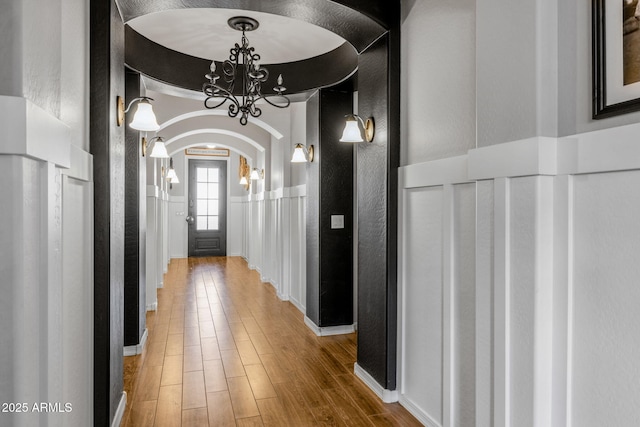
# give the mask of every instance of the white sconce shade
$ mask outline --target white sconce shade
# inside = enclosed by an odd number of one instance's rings
[[[246,176],[242,176],[242,177],[239,182],[240,185],[245,185],[245,186],[249,184],[248,180],[247,180]]]
[[[254,168],[251,173],[250,175],[250,179],[253,180],[259,180],[260,178],[260,174],[257,168]]]
[[[291,163],[298,163],[313,162],[314,156],[314,146],[310,145],[308,149],[303,145],[298,143],[295,147],[291,161]]]
[[[342,142],[351,142],[355,143],[364,141],[361,132],[359,128],[357,119],[353,116],[348,116],[342,136],[339,141]]]
[[[165,145],[163,141],[159,139],[155,141],[155,143],[152,151],[150,155],[150,157],[159,158],[169,158],[169,156]]]
[[[365,122],[359,115],[350,114],[346,116],[346,122],[343,134],[339,141],[342,142],[349,142],[356,143],[365,141],[372,142],[374,137],[375,129],[374,121],[372,117],[367,118]],[[358,125],[358,120],[360,123],[364,131],[364,140],[363,135]]]
[[[149,102],[143,101],[139,102],[133,119],[130,125],[131,128],[142,131],[157,131],[160,127],[157,122],[157,120],[152,108],[152,106]]]
[[[166,178],[169,182],[173,184],[175,183],[176,184],[180,182],[178,177],[174,169],[175,168],[170,168],[167,174]]]
[[[296,144],[291,161],[291,163],[303,163],[307,162],[307,159],[302,144]]]

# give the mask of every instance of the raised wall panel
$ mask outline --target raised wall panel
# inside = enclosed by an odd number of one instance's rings
[[[640,182],[640,171],[623,172],[576,176],[574,180],[574,224],[573,293],[570,297],[572,332],[571,341],[569,418],[568,427],[625,426],[639,425],[640,409],[637,398],[640,394],[640,371],[638,362],[640,351],[640,330],[637,326],[640,319],[640,264],[637,259],[640,252],[640,223],[637,216],[640,211],[640,186],[629,184]]]
[[[493,349],[494,345],[493,326],[494,250],[494,181],[481,181],[476,184],[477,205],[476,210],[476,259],[475,263],[476,273],[475,279],[476,283],[476,328],[475,339],[476,343],[475,358],[476,373],[475,388],[476,392],[475,409],[476,427],[493,427],[492,409],[493,393]]]
[[[404,245],[403,249],[404,259],[403,273],[405,278],[402,295],[403,364],[402,373],[402,391],[403,399],[407,400],[434,421],[442,424],[443,339],[442,300],[443,296],[442,281],[442,188],[433,187],[406,191],[404,197],[404,220],[405,228],[403,232]]]
[[[476,368],[475,364],[476,358],[476,183],[453,186],[453,240],[452,244],[453,254],[453,272],[454,287],[452,296],[453,310],[453,353],[451,357],[452,371],[453,375],[451,389],[452,398],[451,407],[453,418],[451,425],[457,427],[475,427],[476,414],[475,409]]]
[[[510,426],[533,425],[534,381],[534,306],[536,287],[535,277],[536,247],[536,230],[535,226],[537,183],[537,177],[525,177],[510,180],[510,231],[510,284],[509,321],[510,333],[508,342],[510,355],[510,373],[507,393],[509,393],[511,419]]]
[[[88,344],[93,342],[93,289],[86,284],[91,283],[93,272],[91,252],[87,250],[93,244],[92,228],[93,184],[68,177],[62,177],[62,245],[63,249],[62,280],[64,284],[62,296],[62,348],[66,349],[61,371],[62,383],[62,395],[65,401],[73,402],[73,411],[65,414],[61,425],[92,425],[92,394],[84,387],[79,387],[77,381],[84,382],[93,375],[93,348]]]

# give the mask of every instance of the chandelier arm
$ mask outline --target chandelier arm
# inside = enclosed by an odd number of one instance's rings
[[[206,98],[204,103],[206,108],[211,109],[216,108],[222,105],[227,101],[234,103],[239,109],[240,105],[231,92],[226,89],[221,87],[217,85],[211,85],[210,87],[217,89],[221,92],[215,95],[211,95]],[[210,107],[207,103],[211,98],[225,98],[221,102],[214,106]]]
[[[267,96],[262,96],[257,99],[263,99],[269,104],[275,107],[283,109],[289,107],[289,106],[291,102],[289,98],[283,95],[277,95],[277,97],[279,97],[285,100],[286,100],[286,105],[279,105],[275,103],[271,102]]]

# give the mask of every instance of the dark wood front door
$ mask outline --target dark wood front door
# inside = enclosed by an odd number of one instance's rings
[[[226,234],[227,162],[218,160],[197,160],[189,159],[189,209],[187,221],[189,223],[188,230],[188,256],[226,256]]]

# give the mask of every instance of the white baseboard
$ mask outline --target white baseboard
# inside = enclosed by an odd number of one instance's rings
[[[428,427],[442,427],[442,425],[435,420],[426,413],[416,405],[409,399],[404,396],[400,396],[399,403],[417,419],[423,424]]]
[[[345,325],[326,327],[318,327],[312,320],[305,316],[304,323],[318,336],[329,336],[336,335],[347,334],[355,332],[354,325]]]
[[[127,402],[127,393],[123,390],[122,394],[118,407],[115,414],[114,419],[111,425],[113,427],[120,427],[124,414]]]
[[[277,294],[278,298],[282,301],[289,301],[290,299],[290,297],[279,292],[277,292]],[[277,291],[277,287],[276,285],[272,283],[272,284]]]
[[[302,314],[306,314],[306,307],[303,306],[300,302],[295,299],[291,298],[289,298],[289,302],[293,304]]]
[[[158,304],[157,301],[153,303],[146,306],[146,311],[157,311]]]
[[[391,403],[398,402],[399,395],[397,390],[389,390],[385,389],[367,372],[356,363],[354,365],[354,374],[364,382],[383,402],[387,403]]]
[[[144,332],[139,344],[130,346],[125,346],[124,349],[124,355],[125,357],[138,355],[142,353],[146,344],[148,336],[148,330],[145,328]]]

